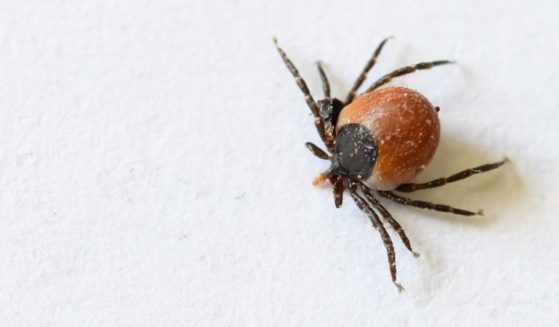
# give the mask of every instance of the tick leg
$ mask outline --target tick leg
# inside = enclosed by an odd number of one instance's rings
[[[393,217],[385,207],[375,198],[370,189],[365,186],[364,184],[360,183],[361,189],[368,201],[372,204],[375,209],[380,212],[386,222],[387,222],[391,225],[398,234],[406,247],[410,252],[412,252],[415,257],[419,257],[418,253],[413,251],[409,240],[405,232],[401,226]]]
[[[330,159],[330,155],[328,155],[325,151],[321,149],[313,143],[309,142],[308,141],[305,145],[315,156],[321,159],[328,160]]]
[[[356,182],[350,180],[348,183],[350,193],[353,199],[357,205],[361,210],[367,214],[371,221],[374,228],[380,233],[387,252],[388,259],[391,276],[391,279],[398,289],[398,291],[402,291],[403,289],[402,285],[396,282],[397,273],[397,269],[395,259],[395,253],[392,241],[390,237],[378,216],[362,196],[360,196],[357,192]]]
[[[312,113],[314,117],[314,122],[318,132],[321,138],[328,147],[329,149],[334,141],[327,138],[325,134],[323,121],[320,116],[318,107],[309,90],[304,80],[295,66],[287,56],[283,49],[280,48],[278,44],[276,39],[274,37],[274,41],[276,48],[280,55],[285,65],[290,72],[293,76],[298,86],[305,96],[305,100]]]
[[[401,204],[414,207],[450,213],[458,215],[470,216],[477,215],[483,215],[483,211],[474,212],[462,209],[452,207],[447,205],[415,200],[405,197],[396,194],[389,191],[378,191],[377,193],[381,196]]]
[[[435,66],[454,63],[453,61],[443,60],[439,60],[441,61],[424,62],[416,64],[417,65],[403,67],[385,75],[371,85],[364,93],[368,93],[391,81],[393,78],[412,73],[418,70],[422,70],[429,69]]]
[[[439,178],[428,182],[422,183],[412,183],[402,184],[395,190],[408,193],[420,190],[439,187],[443,186],[447,184],[465,179],[473,175],[482,173],[490,171],[498,168],[505,164],[509,160],[505,158],[504,160],[498,162],[481,165],[479,166],[461,171],[448,177]]]
[[[325,98],[330,98],[331,95],[330,90],[330,85],[328,79],[322,66],[320,61],[316,62],[317,66],[322,83],[322,86]]]
[[[352,102],[356,95],[356,93],[360,86],[362,85],[366,78],[368,73],[375,64],[377,60],[377,58],[380,54],[385,44],[391,37],[384,39],[377,47],[372,56],[367,63],[361,73],[358,77],[348,94],[344,102],[344,106]]]
[[[344,178],[341,176],[337,176],[335,182],[334,181],[333,191],[335,202],[335,204],[336,208],[342,207],[341,206],[343,202],[344,183],[343,185]]]

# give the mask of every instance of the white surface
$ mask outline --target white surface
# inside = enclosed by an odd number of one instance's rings
[[[528,326],[557,326],[559,322],[559,221],[557,217],[559,138],[558,2],[554,1],[467,1],[452,7],[441,1],[382,1],[285,3],[281,1],[120,1],[3,1],[0,6],[0,312],[2,326]],[[347,198],[343,209],[335,210],[330,190],[313,188],[309,181],[328,164],[315,159],[304,147],[304,141],[319,141],[302,97],[278,56],[271,41],[274,34],[299,68],[318,98],[320,86],[313,61],[324,60],[336,95],[343,97],[380,39],[394,34],[368,82],[398,66],[434,59],[456,59],[460,63],[399,79],[394,84],[413,86],[441,108],[442,145],[421,181],[508,156],[513,162],[499,171],[414,196],[472,209],[485,208],[486,218],[473,220],[386,204],[405,229],[422,258],[415,260],[394,236],[400,279],[407,291],[399,295],[390,281],[384,247],[366,216]]]

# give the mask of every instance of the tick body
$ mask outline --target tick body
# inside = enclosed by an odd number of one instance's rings
[[[389,223],[409,251],[417,257],[403,229],[376,197],[380,196],[401,204],[466,216],[482,213],[452,207],[448,205],[414,200],[395,192],[407,193],[438,187],[498,168],[507,160],[482,165],[464,170],[447,177],[443,177],[424,183],[412,183],[413,179],[421,172],[434,156],[440,136],[439,108],[432,105],[429,100],[418,92],[407,88],[384,86],[397,77],[452,62],[447,60],[424,62],[415,65],[403,67],[381,77],[357,97],[357,93],[388,39],[383,40],[378,46],[354,84],[344,101],[330,97],[330,84],[321,65],[317,64],[322,83],[325,99],[314,101],[305,82],[294,65],[274,39],[278,52],[305,97],[306,102],[314,117],[314,123],[327,151],[310,142],[306,143],[307,148],[318,158],[330,161],[330,167],[316,178],[313,183],[332,182],[335,207],[342,206],[344,190],[347,190],[356,204],[370,219],[373,226],[380,234],[386,249],[392,281],[400,291],[404,288],[398,283],[394,248],[391,238],[384,226]]]
[[[439,141],[440,129],[438,114],[435,108],[424,96],[413,90],[401,87],[385,87],[358,97],[341,111],[336,128],[338,135],[342,129],[353,124],[359,124],[368,130],[374,138],[378,153],[370,174],[360,176],[361,180],[369,187],[374,189],[391,190],[403,183],[410,182],[420,173],[433,157]],[[352,157],[354,153],[343,154]]]

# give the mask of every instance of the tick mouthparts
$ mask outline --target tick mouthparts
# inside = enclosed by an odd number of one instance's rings
[[[319,173],[312,181],[312,184],[315,186],[323,186],[326,181],[330,179],[331,173],[328,171],[327,171]]]

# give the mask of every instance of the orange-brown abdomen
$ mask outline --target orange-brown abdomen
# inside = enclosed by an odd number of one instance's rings
[[[378,147],[378,157],[371,176],[365,182],[368,186],[382,190],[392,189],[403,183],[410,182],[422,171],[432,158],[438,145],[440,133],[440,125],[437,112],[433,106],[426,98],[416,91],[401,87],[386,87],[360,96],[342,110],[337,123],[337,130],[347,124],[360,124],[370,129],[376,140]]]

